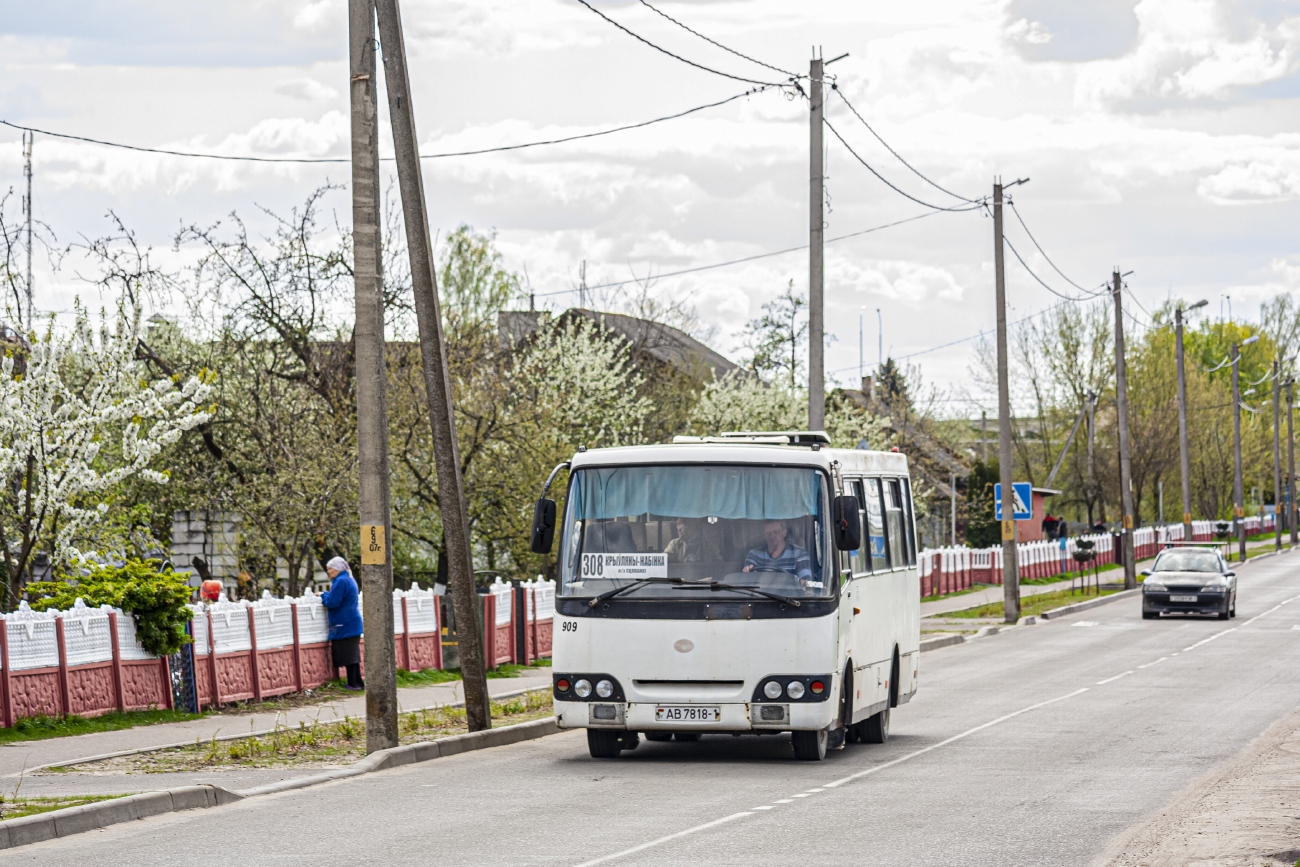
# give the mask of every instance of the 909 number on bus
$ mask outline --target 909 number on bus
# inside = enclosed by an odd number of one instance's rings
[[[581,573],[584,578],[591,577],[603,577],[604,556],[601,554],[583,554],[581,557]]]

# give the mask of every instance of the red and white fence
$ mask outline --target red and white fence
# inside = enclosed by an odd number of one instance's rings
[[[137,642],[133,616],[107,606],[93,610],[79,600],[70,611],[33,612],[24,601],[17,612],[0,616],[0,721],[6,728],[22,717],[69,715],[95,716],[109,711],[172,707],[173,695],[169,658],[151,657]],[[327,612],[311,590],[297,599],[275,599],[267,591],[257,602],[227,601],[191,606],[195,689],[201,709],[242,700],[260,701],[269,697],[315,688],[339,676],[331,660]],[[486,664],[528,663],[550,655],[555,593],[554,581],[521,581],[519,588],[499,581],[482,600]],[[412,671],[443,667],[442,596],[417,586],[408,591],[394,590],[393,602],[396,666]]]

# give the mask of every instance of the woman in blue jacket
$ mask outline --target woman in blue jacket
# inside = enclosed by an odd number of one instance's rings
[[[364,682],[361,676],[360,639],[363,633],[358,586],[350,572],[350,567],[342,557],[334,557],[326,564],[326,571],[332,582],[329,590],[322,594],[321,601],[328,613],[329,633],[331,641],[332,663],[334,668],[345,667],[347,672],[347,689],[355,691],[363,689]]]

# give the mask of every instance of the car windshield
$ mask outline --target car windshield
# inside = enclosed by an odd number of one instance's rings
[[[573,474],[562,531],[561,594],[590,598],[644,580],[615,598],[713,599],[722,596],[761,598],[742,589],[719,589],[718,584],[753,588],[787,597],[825,596],[833,592],[834,582],[823,579],[827,547],[825,529],[825,489],[821,473],[815,469],[747,466],[699,465],[691,466],[644,466],[580,469]]]
[[[1179,550],[1167,550],[1158,557],[1154,566],[1153,572],[1193,572],[1216,573],[1222,571],[1218,555],[1211,551]]]

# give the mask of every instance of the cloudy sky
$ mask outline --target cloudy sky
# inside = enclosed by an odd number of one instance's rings
[[[1168,297],[1208,298],[1214,316],[1229,296],[1237,319],[1256,319],[1262,298],[1300,289],[1295,230],[1300,218],[1300,8],[1282,0],[931,0],[893,3],[854,0],[663,0],[657,7],[717,41],[781,69],[805,72],[813,50],[849,56],[830,67],[845,95],[890,145],[931,180],[967,199],[988,195],[994,177],[1032,179],[1014,192],[1020,213],[1057,266],[1082,287],[1096,286],[1118,265],[1146,309]],[[509,265],[527,272],[541,304],[573,304],[580,261],[592,285],[681,270],[799,246],[807,241],[808,105],[775,89],[681,119],[597,139],[501,154],[426,160],[425,183],[435,227],[444,234],[461,222],[495,232]],[[145,0],[0,0],[0,118],[15,124],[146,146],[229,154],[347,157],[346,0],[215,0],[198,5]],[[750,85],[693,68],[639,43],[572,0],[407,0],[404,11],[422,150],[431,153],[505,145],[635,123],[737,95]],[[981,213],[935,213],[884,186],[828,133],[827,235],[834,237],[929,213],[923,220],[831,243],[826,249],[827,330],[835,335],[826,363],[845,385],[857,379],[859,317],[865,311],[868,366],[876,359],[878,307],[885,352],[921,364],[927,380],[958,388],[968,376],[972,341],[926,352],[993,327],[992,222]],[[346,182],[348,167],[222,163],[122,151],[37,136],[35,213],[65,242],[106,233],[111,208],[148,243],[167,251],[178,226],[265,207],[285,212],[324,181]],[[691,303],[724,352],[739,354],[741,327],[789,282],[807,287],[807,255],[800,251],[656,281],[650,291]],[[673,53],[740,78],[779,81],[779,73],[723,52],[633,0],[592,2],[602,12]],[[829,98],[828,118],[861,156],[894,185],[929,204],[950,207],[962,202],[926,184],[886,151],[836,97]],[[68,268],[56,275],[38,258],[38,309],[65,310],[87,289]],[[1012,317],[1029,316],[1059,301],[1008,256]],[[22,183],[19,132],[0,127],[0,190]],[[1075,292],[1041,257],[1010,214],[1007,237],[1054,289]],[[329,201],[347,219],[346,192]]]

